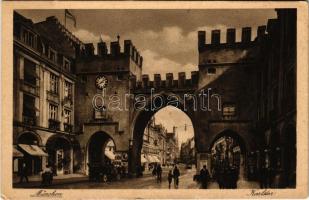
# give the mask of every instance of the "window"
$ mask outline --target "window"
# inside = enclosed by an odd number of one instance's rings
[[[71,111],[66,109],[64,111],[64,116],[65,120],[64,118],[64,123],[69,124],[71,124]]]
[[[66,71],[70,72],[71,70],[70,61],[64,57],[63,58],[63,66]]]
[[[35,117],[35,97],[33,97],[29,95],[23,94],[23,116],[31,117]]]
[[[58,119],[58,106],[51,104],[49,104],[49,119],[56,120]]]
[[[65,81],[64,86],[64,97],[67,98],[71,98],[72,96],[72,83],[71,83],[67,81]]]
[[[35,34],[29,31],[30,30],[22,29],[21,40],[26,44],[33,48],[37,47],[36,46],[36,38]]]
[[[36,64],[33,62],[27,59],[24,59],[24,80],[25,82],[35,86],[36,84],[36,77],[37,79],[36,70]]]
[[[216,74],[216,68],[210,67],[212,68],[208,68],[207,70],[207,74],[210,75]]]
[[[51,73],[50,74],[50,92],[57,94],[58,94],[58,90],[59,80],[57,76]]]
[[[234,104],[225,104],[227,105],[223,105],[223,116],[226,117],[231,117],[235,116],[236,112],[236,109]]]
[[[49,49],[49,59],[55,62],[56,62],[56,51],[50,48]]]

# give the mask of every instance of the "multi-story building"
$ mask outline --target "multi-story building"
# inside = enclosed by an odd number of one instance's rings
[[[155,122],[155,118],[153,117],[145,129],[143,139],[143,144],[141,152],[142,152],[141,157],[142,155],[142,163],[146,164],[145,165],[145,168],[148,168],[149,164],[152,163],[159,163],[163,165],[167,164],[166,163],[166,129],[160,124],[156,124]]]
[[[173,132],[167,132],[166,135],[166,145],[167,149],[166,156],[166,163],[169,165],[174,164],[178,162],[177,160],[179,156],[177,155],[179,154],[178,139],[175,132],[175,128]]]
[[[279,187],[295,187],[296,183],[296,14],[296,9],[277,9],[277,18],[268,20],[267,29],[267,33],[258,38],[260,45],[260,62],[257,75],[258,77],[258,92],[257,129],[262,138],[264,138],[264,148],[253,154],[258,157],[258,165],[267,165],[274,169]]]
[[[14,113],[13,121],[14,123],[13,135],[14,151],[14,172],[18,172],[21,166],[21,163],[25,163],[28,170],[29,175],[34,175],[39,173],[48,164],[52,164],[56,174],[72,173],[78,170],[74,158],[77,154],[75,142],[74,136],[74,92],[76,77],[73,73],[75,68],[76,48],[83,48],[83,43],[74,36],[52,16],[43,21],[36,24],[14,11],[14,60],[13,64],[14,78],[14,105],[13,109]]]
[[[194,138],[192,138],[194,137],[190,138],[185,142],[181,144],[180,155],[180,160],[182,163],[191,164],[196,164],[196,154]]]

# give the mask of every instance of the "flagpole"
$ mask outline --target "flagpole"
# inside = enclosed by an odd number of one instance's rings
[[[64,16],[64,25],[66,29],[66,11],[65,9]]]

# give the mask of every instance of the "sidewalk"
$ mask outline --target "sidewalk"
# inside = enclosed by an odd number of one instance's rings
[[[88,176],[81,174],[69,174],[67,175],[62,175],[54,176],[53,179],[52,185],[60,185],[88,181]],[[14,177],[13,182],[13,187],[16,188],[42,188],[41,183],[41,176],[39,175],[34,176],[28,177],[29,181],[28,183],[25,182],[25,178],[23,181],[24,181],[23,183],[19,183],[19,177]]]

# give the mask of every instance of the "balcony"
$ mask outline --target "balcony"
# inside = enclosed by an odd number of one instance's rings
[[[60,130],[60,121],[53,119],[49,119],[49,129],[56,130]]]
[[[63,100],[63,105],[69,108],[72,108],[73,104],[72,95],[67,95],[69,96],[65,96]]]
[[[25,92],[29,93],[36,96],[39,96],[39,86],[34,85],[23,80],[21,80],[21,90]]]
[[[64,123],[64,131],[70,133],[74,132],[73,131],[73,125],[66,123]]]
[[[24,114],[22,120],[25,125],[36,126],[37,124],[37,117],[35,116],[26,116]]]
[[[59,94],[52,91],[47,91],[47,100],[50,101],[54,102],[59,104]]]

